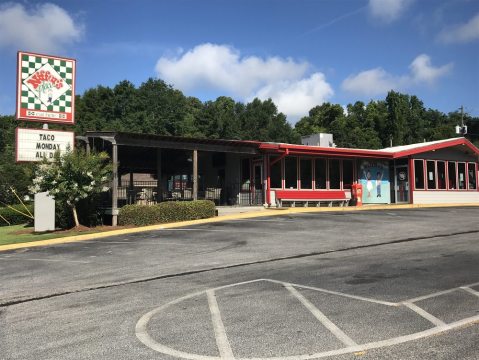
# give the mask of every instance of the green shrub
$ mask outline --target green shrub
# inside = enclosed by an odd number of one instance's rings
[[[31,219],[7,207],[0,207],[0,216],[1,214],[0,221],[0,226],[5,226],[9,225],[1,218],[2,217],[9,221],[11,225],[16,225],[28,223],[32,223],[34,219]],[[13,208],[23,213],[27,213],[27,212],[21,203],[16,205],[12,205]],[[33,205],[27,205],[27,207],[33,215]]]
[[[209,218],[215,216],[215,206],[214,202],[206,200],[197,200],[199,201],[171,202],[165,202],[154,205],[129,205],[125,206],[120,209],[118,221],[119,225],[131,225],[140,226],[163,223]]]

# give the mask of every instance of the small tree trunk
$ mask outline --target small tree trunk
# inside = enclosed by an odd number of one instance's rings
[[[77,213],[76,206],[73,206],[72,209],[75,225],[75,227],[79,227],[80,226]]]

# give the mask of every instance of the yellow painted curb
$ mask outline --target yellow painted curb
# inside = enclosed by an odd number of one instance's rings
[[[220,216],[212,218],[187,221],[164,224],[160,224],[133,228],[121,229],[97,233],[71,236],[45,240],[5,245],[0,245],[0,252],[3,251],[25,248],[45,246],[69,243],[97,239],[114,236],[138,233],[142,232],[174,228],[233,220],[272,216],[276,216],[299,213],[330,212],[349,212],[358,211],[381,210],[409,209],[416,208],[453,207],[479,207],[479,204],[406,204],[396,205],[368,205],[360,207],[307,207],[275,208],[267,208],[263,210]]]

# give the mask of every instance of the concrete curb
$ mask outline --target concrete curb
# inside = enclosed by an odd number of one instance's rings
[[[268,208],[263,210],[220,216],[212,218],[187,221],[173,223],[153,225],[134,228],[122,229],[90,234],[63,237],[59,238],[14,244],[4,245],[0,245],[0,252],[25,248],[46,246],[77,242],[114,236],[138,233],[142,232],[166,229],[226,221],[232,220],[283,215],[301,213],[332,212],[347,212],[377,210],[391,210],[421,208],[454,207],[479,207],[479,204],[403,204],[399,205],[368,205],[360,207],[324,207],[316,208],[312,207],[276,208]]]

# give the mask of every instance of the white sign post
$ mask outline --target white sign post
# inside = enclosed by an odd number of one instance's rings
[[[41,161],[44,159],[53,159],[55,152],[58,151],[62,154],[66,152],[68,149],[73,150],[74,144],[74,132],[62,131],[57,131],[41,129],[32,129],[16,128],[16,162],[36,162]]]
[[[55,200],[45,192],[36,193],[34,197],[34,231],[36,232],[55,231]]]

